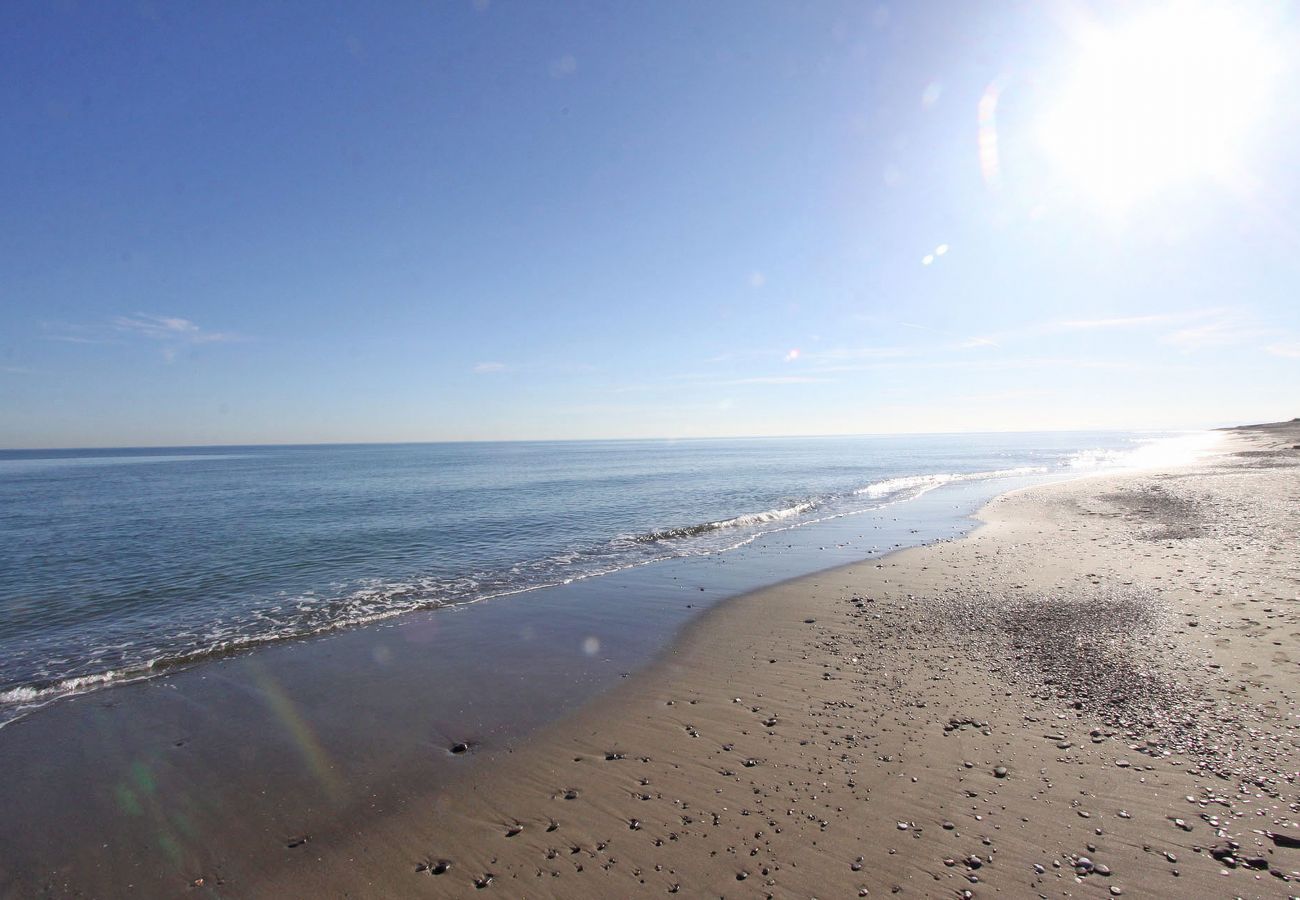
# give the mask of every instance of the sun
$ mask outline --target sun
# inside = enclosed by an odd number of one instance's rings
[[[1204,180],[1228,183],[1240,180],[1248,155],[1248,146],[1269,110],[1271,89],[1280,69],[1278,50],[1272,46],[1262,22],[1253,22],[1240,6],[1204,7],[1182,3],[1147,12],[1114,29],[1091,29],[1080,37],[1080,55],[1040,124],[1039,139],[1069,189],[1096,206],[1122,212],[1173,187]]]

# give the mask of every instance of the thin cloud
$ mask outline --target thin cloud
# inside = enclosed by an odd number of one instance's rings
[[[1046,396],[1047,392],[1043,390],[1025,390],[1011,390],[999,392],[966,395],[956,399],[966,402],[975,403],[993,403],[1027,399]]]
[[[42,339],[53,341],[87,345],[108,344],[121,342],[111,339],[87,337],[75,335],[47,335]]]
[[[577,73],[578,65],[576,58],[570,54],[566,54],[553,60],[549,66],[549,70],[551,77],[559,79],[569,77]]]
[[[804,384],[817,383],[827,383],[834,380],[813,376],[760,376],[712,382],[719,386],[758,385]]]
[[[508,367],[504,363],[491,361],[477,363],[472,370],[475,374],[485,374],[505,371]]]
[[[908,348],[893,346],[869,346],[852,348],[837,348],[801,354],[804,360],[811,363],[824,362],[828,363],[880,359],[894,359],[906,356],[911,352]]]
[[[1093,331],[1150,328],[1163,325],[1189,324],[1214,316],[1229,316],[1231,311],[1220,308],[1211,308],[1168,313],[1086,319],[1069,319],[1027,324],[1020,327],[973,336],[948,345],[949,349],[965,350],[986,347],[1000,347],[1024,339],[1044,336]]]
[[[1258,328],[1246,325],[1234,319],[1223,319],[1202,325],[1181,329],[1162,336],[1161,341],[1187,351],[1192,351],[1210,347],[1224,346],[1242,343],[1259,337],[1268,333]]]
[[[1116,328],[1124,328],[1173,323],[1206,314],[1199,311],[1194,313],[1164,314],[1080,320],[1068,320],[1051,323],[1046,327],[1058,331],[1090,330]]]
[[[134,316],[117,316],[112,321],[114,328],[122,332],[132,334],[154,340],[194,344],[216,343],[241,340],[235,333],[207,331],[191,320],[174,316],[161,316],[137,312]]]
[[[1270,345],[1265,348],[1266,352],[1279,357],[1296,358],[1300,358],[1300,341],[1294,341],[1292,342],[1283,342]]]
[[[190,319],[176,316],[137,312],[131,315],[118,315],[104,322],[89,324],[75,324],[48,322],[39,322],[41,329],[56,332],[42,336],[44,340],[81,345],[131,344],[142,341],[157,344],[165,362],[173,362],[183,348],[209,344],[243,341],[248,338],[233,332],[208,330]]]

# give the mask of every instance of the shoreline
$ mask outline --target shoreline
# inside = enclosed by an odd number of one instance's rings
[[[265,884],[272,892],[294,888],[439,896],[599,896],[670,893],[728,896],[986,895],[990,890],[1014,895],[1285,896],[1293,892],[1300,854],[1285,843],[1296,836],[1295,692],[1300,626],[1286,540],[1272,509],[1255,509],[1261,487],[1292,490],[1300,456],[1255,435],[1213,459],[1178,470],[1100,475],[1005,493],[981,510],[982,525],[965,536],[792,580],[719,604],[691,624],[653,665],[512,751],[488,758],[424,809],[392,816],[374,830],[312,853]],[[1266,550],[1225,577],[1214,558],[1193,568],[1226,526],[1226,542],[1257,540]],[[1050,564],[1037,566],[1027,552],[1035,540],[1058,551]],[[1263,637],[1283,648],[1268,657],[1253,646]],[[1280,619],[1262,630],[1251,616]],[[1248,592],[1246,600],[1204,600]]]
[[[229,839],[239,829],[225,812],[195,814],[195,830],[217,828],[206,846],[187,847],[168,873],[133,864],[146,894],[188,889],[215,896],[298,893],[481,896],[473,881],[492,873],[491,889],[508,896],[600,896],[669,891],[741,896],[881,893],[896,887],[920,895],[952,896],[953,890],[1055,890],[1059,885],[998,880],[1013,875],[1002,861],[1025,849],[983,836],[966,853],[931,859],[930,844],[979,832],[942,793],[983,777],[1004,790],[1019,782],[1040,741],[1018,742],[1004,710],[1023,700],[985,653],[956,666],[951,618],[981,615],[971,602],[916,606],[912,599],[970,579],[969,566],[945,559],[981,546],[986,567],[1013,553],[996,545],[1009,527],[997,511],[1008,504],[1034,507],[1044,495],[1086,495],[1080,484],[1169,478],[1166,472],[1090,475],[1003,493],[980,510],[982,522],[964,535],[796,577],[718,603],[693,617],[631,677],[515,741],[470,741],[470,752],[451,757],[455,779],[431,779],[406,765],[407,785],[374,794],[365,816],[340,816],[319,809],[310,830],[294,816],[250,816],[262,832]],[[994,744],[1006,733],[1007,748],[966,768],[939,752],[945,742],[963,742],[984,721]],[[960,709],[930,721],[942,702],[928,697],[936,671],[979,676],[959,685]],[[1097,862],[1116,871],[1114,878],[1083,877],[1089,888],[1168,892],[1168,885],[1141,882],[1102,852]],[[86,871],[70,865],[44,880],[44,893],[63,896],[86,886]],[[126,893],[130,869],[94,856],[93,882]],[[0,893],[19,895],[36,883],[0,863]],[[1093,607],[1092,611],[1144,625],[1143,607]],[[325,759],[317,788],[325,801],[339,775]],[[361,717],[356,728],[377,727],[377,740],[393,739],[381,716]],[[991,846],[1004,854],[970,866],[970,856]],[[236,717],[239,704],[201,710],[208,716]],[[897,844],[881,859],[867,852],[882,840]],[[241,857],[239,847],[257,844],[275,852]],[[1265,873],[1260,897],[1285,886]],[[997,627],[977,639],[990,645],[1007,636]],[[341,705],[364,711],[365,695],[353,695]],[[928,630],[924,613],[937,615],[947,626]],[[826,691],[823,709],[808,707],[809,697]],[[1178,891],[1193,887],[1189,860]],[[867,696],[885,698],[873,718]],[[965,800],[989,803],[995,791]],[[987,773],[1006,764],[1006,780]],[[262,780],[290,774],[270,768]],[[381,757],[371,774],[395,759]]]
[[[0,820],[0,896],[75,895],[95,884],[94,892],[164,894],[212,869],[245,887],[274,874],[288,847],[307,835],[318,846],[332,830],[371,828],[388,813],[434,796],[494,751],[509,753],[535,731],[566,716],[656,658],[702,611],[724,599],[875,553],[878,547],[909,545],[966,531],[970,514],[1007,482],[972,481],[943,487],[909,502],[905,516],[891,506],[773,535],[731,553],[679,559],[536,591],[527,602],[495,602],[424,611],[303,641],[288,641],[55,701],[0,729],[0,763],[12,776],[0,782],[0,802],[10,813]],[[460,742],[474,752],[449,753]]]
[[[254,652],[287,642],[316,640],[359,629],[382,627],[408,615],[440,610],[453,610],[508,597],[558,590],[576,582],[617,577],[630,570],[649,566],[658,572],[700,556],[722,556],[751,546],[781,544],[786,534],[804,534],[803,529],[845,531],[835,523],[885,517],[885,511],[900,504],[911,504],[935,489],[969,484],[977,494],[990,484],[1026,479],[1037,481],[1076,477],[1069,470],[1053,471],[1041,466],[1024,466],[1005,470],[926,474],[888,477],[841,495],[824,495],[801,501],[792,506],[740,514],[720,521],[699,523],[631,537],[635,540],[663,535],[730,532],[732,526],[740,526],[738,542],[692,553],[669,547],[661,556],[611,563],[612,568],[582,571],[550,581],[493,587],[482,593],[408,605],[315,625],[309,629],[256,633],[208,642],[105,669],[54,675],[43,674],[39,680],[13,684],[0,691],[0,729],[50,705],[105,689],[160,677],[233,656]],[[828,567],[825,563],[796,562],[793,574],[777,574],[760,584],[746,584],[738,593]],[[857,509],[837,509],[834,504],[855,495],[866,495],[876,504]],[[813,518],[796,519],[790,524],[777,524],[806,508],[819,510]],[[772,522],[771,529],[746,533],[742,526]],[[1175,445],[1181,438],[1163,437],[1157,443]],[[1083,451],[1104,455],[1114,450]],[[1140,454],[1141,450],[1129,450],[1128,455]]]

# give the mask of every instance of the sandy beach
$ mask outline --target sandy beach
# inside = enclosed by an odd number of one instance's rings
[[[256,890],[258,894],[604,897],[672,893],[688,896],[1290,896],[1300,883],[1296,774],[1300,760],[1295,710],[1300,646],[1296,552],[1300,533],[1299,426],[1227,434],[1221,452],[1194,466],[1086,478],[1004,495],[985,508],[973,535],[779,585],[721,605],[691,629],[651,668],[514,752],[484,759],[455,787],[359,833],[306,844]]]
[[[1300,898],[1300,196],[1300,2],[681,2],[129,3],[0,2],[1,114],[14,136],[0,148],[0,652],[0,900],[540,898]]]
[[[554,643],[611,611],[582,597],[608,589],[596,580],[557,594],[557,605],[484,605],[474,618],[431,611],[395,624],[249,654],[58,704],[2,731],[0,762],[11,775],[0,791],[7,809],[0,891],[4,896],[422,896],[601,897],[668,894],[735,897],[932,896],[1294,896],[1300,883],[1300,827],[1297,823],[1300,548],[1300,422],[1225,433],[1216,451],[1194,464],[1099,475],[1015,490],[988,503],[969,535],[875,557],[724,600],[691,620],[701,589],[643,571],[624,590],[664,593],[644,653],[673,622],[685,622],[669,645],[623,680],[555,658],[552,670],[528,672],[536,657],[502,653],[480,689],[446,682],[449,672],[473,673],[481,639],[531,609],[527,632]],[[554,693],[555,680],[577,677],[596,698],[569,709],[582,692]],[[636,634],[636,622],[619,620],[611,633]],[[481,694],[487,706],[456,705]]]

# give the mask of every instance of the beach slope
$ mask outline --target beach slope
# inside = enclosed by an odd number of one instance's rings
[[[1222,452],[1191,466],[1084,478],[1003,495],[979,513],[984,524],[969,536],[793,581],[724,603],[686,632],[654,666],[512,753],[482,759],[453,787],[333,846],[318,846],[268,876],[264,889],[376,895],[599,897],[673,893],[689,896],[1112,896],[1288,896],[1300,885],[1296,777],[1300,762],[1295,701],[1300,684],[1300,426],[1225,434]]]

